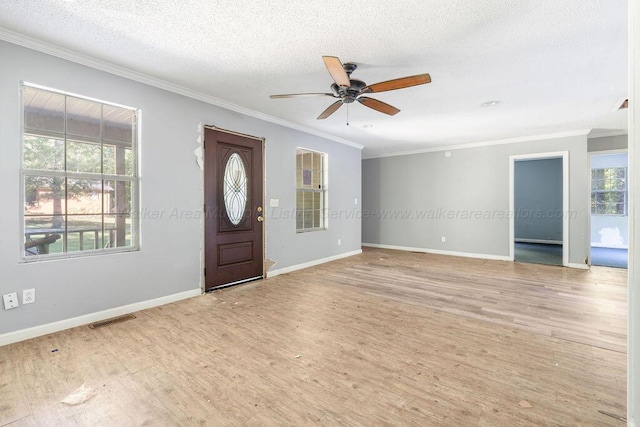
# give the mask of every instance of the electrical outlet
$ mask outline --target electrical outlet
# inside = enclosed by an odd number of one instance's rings
[[[441,237],[441,242],[444,243],[446,242],[446,237],[444,236]]]
[[[24,290],[23,291],[23,305],[26,304],[34,303],[35,301],[35,289],[26,289]]]
[[[4,294],[3,297],[4,307],[6,311],[7,310],[18,307],[19,306],[17,292],[12,292],[14,293]]]

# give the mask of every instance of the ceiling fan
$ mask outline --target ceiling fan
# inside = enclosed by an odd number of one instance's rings
[[[432,79],[428,73],[394,79],[369,85],[360,80],[349,78],[358,65],[354,63],[348,63],[342,64],[339,58],[332,56],[322,56],[323,60],[334,82],[331,86],[331,93],[306,93],[271,95],[271,99],[317,96],[329,96],[338,99],[320,114],[317,119],[326,119],[344,104],[352,103],[356,101],[372,109],[392,116],[398,113],[399,109],[376,99],[362,95],[400,89],[430,83]]]

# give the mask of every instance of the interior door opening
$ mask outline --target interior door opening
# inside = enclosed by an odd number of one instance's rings
[[[565,266],[569,264],[568,230],[569,226],[568,179],[568,152],[551,153],[511,156],[510,161],[510,207],[512,214],[510,218],[510,259],[519,262]]]
[[[627,268],[629,243],[628,232],[628,198],[630,182],[628,178],[628,154],[626,150],[593,153],[590,157],[591,169],[591,203],[590,226],[590,257],[591,265],[619,268]]]

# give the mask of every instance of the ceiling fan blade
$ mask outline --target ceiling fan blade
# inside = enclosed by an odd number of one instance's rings
[[[326,119],[328,117],[332,114],[339,108],[341,107],[343,103],[342,100],[339,100],[330,105],[329,107],[322,112],[320,116],[317,117],[318,120]]]
[[[361,93],[374,93],[405,88],[428,83],[432,82],[429,73],[405,77],[382,82],[366,86],[362,89]]]
[[[400,110],[388,104],[373,98],[365,97],[362,96],[356,99],[362,104],[377,111],[387,114],[392,116],[400,112]]]
[[[296,94],[286,94],[270,95],[271,100],[272,99],[289,98],[300,97],[304,97],[325,96],[329,96],[334,97],[334,94],[330,93],[298,93]]]
[[[326,67],[336,84],[339,86],[349,87],[351,85],[350,80],[348,75],[344,69],[342,64],[339,58],[331,56],[324,56],[322,57]]]

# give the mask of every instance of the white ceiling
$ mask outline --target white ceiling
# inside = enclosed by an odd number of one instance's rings
[[[287,121],[364,145],[364,157],[444,146],[592,129],[602,133],[627,129],[627,110],[617,111],[615,106],[627,96],[627,1],[614,0],[354,0],[347,1],[247,0],[3,0],[0,4],[0,27],[116,64]],[[324,121],[314,119],[335,100],[327,97],[270,100],[269,94],[304,92],[328,92],[332,81],[321,59],[322,54],[337,56],[344,62],[355,62],[360,66],[351,77],[371,83],[427,72],[433,77],[430,84],[370,95],[402,110],[396,116],[386,116],[357,103],[349,105],[349,127],[345,106]],[[494,107],[481,107],[484,101],[500,100]]]

